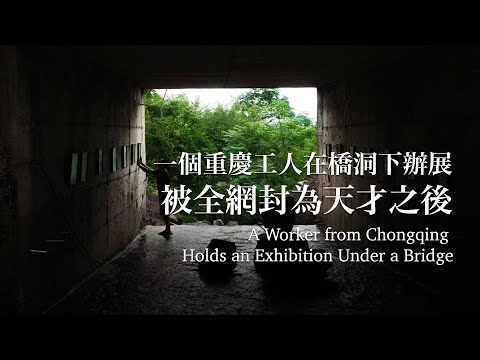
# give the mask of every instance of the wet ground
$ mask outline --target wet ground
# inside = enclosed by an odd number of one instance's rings
[[[234,241],[238,251],[246,251],[253,255],[256,242],[248,240],[253,226],[234,226],[182,225],[173,227],[174,235],[168,240],[157,234],[163,227],[148,226],[125,251],[100,269],[79,287],[48,312],[53,314],[259,314],[423,314],[456,312],[459,308],[448,298],[406,275],[395,271],[381,263],[340,263],[337,258],[325,279],[311,279],[306,284],[285,284],[275,287],[264,280],[255,270],[252,262],[239,262],[232,277],[222,282],[208,281],[200,275],[197,263],[182,262],[184,248],[203,251],[212,238]],[[335,244],[320,241],[310,243],[312,247],[322,248],[336,254]],[[301,231],[319,231],[315,226],[300,226]],[[263,231],[257,226],[258,233]]]

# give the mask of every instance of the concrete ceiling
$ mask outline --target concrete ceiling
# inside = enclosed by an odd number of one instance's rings
[[[183,46],[80,46],[72,47],[72,51],[86,61],[118,77],[125,78],[144,88],[188,88],[289,87],[318,86],[330,81],[345,78],[353,74],[387,65],[394,66],[401,64],[410,59],[422,57],[426,52],[431,51],[431,47],[419,46],[253,46]],[[435,48],[433,52],[447,54],[449,50]]]

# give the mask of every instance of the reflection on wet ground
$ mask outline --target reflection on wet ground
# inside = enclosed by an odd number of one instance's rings
[[[182,262],[184,248],[203,251],[211,239],[223,239],[233,241],[238,251],[250,252],[252,259],[256,242],[248,240],[253,226],[232,226],[182,225],[173,227],[174,235],[168,240],[157,234],[163,228],[147,226],[134,243],[118,258],[103,267],[77,290],[53,308],[48,313],[129,314],[388,314],[435,313],[454,310],[453,306],[440,294],[400,273],[392,271],[381,263],[341,263],[335,260],[325,279],[315,278],[314,274],[304,281],[298,278],[278,281],[263,279],[254,269],[253,262],[239,262],[232,276],[225,279],[207,279],[199,274],[197,262]],[[336,254],[335,243],[310,242],[310,247],[321,248]],[[315,226],[299,226],[301,231],[318,231]]]

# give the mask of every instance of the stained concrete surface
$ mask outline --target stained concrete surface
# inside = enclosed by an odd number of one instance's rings
[[[201,225],[181,225],[173,227],[174,235],[168,240],[157,234],[163,227],[147,226],[132,244],[117,258],[104,266],[73,292],[50,310],[48,314],[418,314],[446,313],[459,311],[454,301],[411,278],[382,264],[368,263],[341,263],[336,259],[326,279],[311,280],[300,287],[286,284],[276,288],[269,285],[254,269],[253,262],[239,262],[233,276],[225,282],[210,282],[201,277],[196,263],[182,262],[182,248],[192,248],[202,252],[212,238],[225,239],[235,242],[238,251],[246,251],[253,254],[256,242],[248,240],[253,226],[242,226],[228,227]],[[319,241],[310,245],[336,253],[335,244]],[[319,231],[315,226],[300,226],[300,231]]]

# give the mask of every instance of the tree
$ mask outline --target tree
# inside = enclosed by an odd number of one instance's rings
[[[223,151],[228,159],[229,153],[248,152],[257,155],[275,154],[275,158],[269,158],[269,165],[277,170],[277,174],[254,174],[250,175],[184,176],[179,175],[179,167],[171,166],[172,186],[184,184],[195,193],[199,193],[207,183],[211,185],[217,190],[225,193],[225,189],[231,184],[264,186],[268,184],[275,188],[285,184],[291,189],[296,182],[306,179],[304,173],[299,175],[291,169],[281,176],[277,175],[285,165],[288,152],[292,153],[292,158],[296,166],[301,169],[312,151],[316,151],[316,129],[311,120],[304,114],[295,115],[286,97],[280,97],[278,89],[253,89],[244,93],[230,107],[203,108],[196,102],[191,102],[184,96],[178,96],[168,99],[164,99],[154,91],[149,92],[145,99],[146,145],[147,159],[150,166],[161,158],[178,161],[182,152],[199,152],[204,155]],[[261,158],[253,156],[252,171],[260,171],[262,167]],[[149,183],[154,184],[154,178]]]
[[[261,89],[255,88],[239,96],[237,101],[240,106],[245,112],[247,114],[251,116],[255,113],[259,114],[262,120],[269,122],[274,121],[278,121],[279,119],[296,116],[295,115],[289,104],[288,98],[284,97],[280,97],[278,89],[273,89],[267,88]]]

